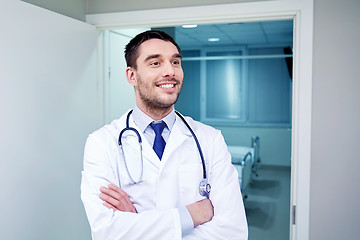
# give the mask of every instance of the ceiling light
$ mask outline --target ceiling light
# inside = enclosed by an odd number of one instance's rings
[[[220,38],[208,38],[208,41],[211,42],[215,42],[220,41]]]
[[[193,24],[189,24],[185,25],[182,25],[182,28],[195,28],[199,25]]]

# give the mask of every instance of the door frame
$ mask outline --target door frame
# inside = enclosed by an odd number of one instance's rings
[[[293,19],[294,24],[293,49],[293,90],[292,113],[291,171],[291,202],[289,211],[290,217],[290,239],[295,240],[309,239],[310,201],[311,122],[312,90],[313,13],[313,0],[276,0],[272,1],[266,1],[186,7],[159,9],[87,15],[86,22],[95,25],[98,29],[103,30],[118,28],[162,27],[186,24],[209,24],[233,22],[241,22],[288,19]],[[101,120],[104,112],[103,97],[103,88],[106,74],[104,74],[103,63],[99,57],[99,101],[100,105],[99,114]],[[102,52],[103,41],[99,41],[99,52]]]

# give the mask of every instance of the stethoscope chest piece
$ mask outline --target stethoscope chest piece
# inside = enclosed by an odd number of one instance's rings
[[[207,179],[204,179],[200,182],[199,187],[199,192],[201,196],[207,196],[205,197],[209,198],[209,195],[211,190],[211,186],[208,182]]]

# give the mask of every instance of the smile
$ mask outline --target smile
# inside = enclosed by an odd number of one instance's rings
[[[172,88],[176,85],[174,84],[162,84],[158,86],[161,88]]]

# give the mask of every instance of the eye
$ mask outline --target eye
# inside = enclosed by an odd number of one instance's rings
[[[149,64],[152,66],[159,66],[160,64],[160,62],[156,61],[152,62]]]
[[[179,65],[180,64],[180,60],[173,60],[172,63],[174,65]]]

